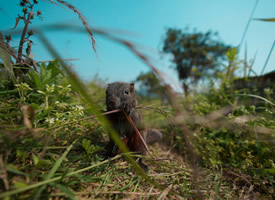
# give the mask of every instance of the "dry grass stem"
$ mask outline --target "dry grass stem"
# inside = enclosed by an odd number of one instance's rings
[[[151,157],[153,158],[151,153],[150,152],[150,151],[147,145],[139,131],[136,127],[134,123],[131,118],[127,115],[127,112],[126,114],[124,110],[123,112],[124,114],[127,119],[134,129],[136,133],[139,137],[142,142],[143,145],[150,156]]]

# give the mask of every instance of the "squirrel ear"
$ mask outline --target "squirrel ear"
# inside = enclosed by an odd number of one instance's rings
[[[111,84],[107,84],[106,90],[105,92],[107,95],[107,92]]]
[[[133,92],[134,90],[134,83],[130,83],[130,92]]]

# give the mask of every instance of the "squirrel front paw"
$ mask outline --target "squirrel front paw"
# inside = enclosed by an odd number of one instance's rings
[[[123,105],[119,108],[124,111],[129,115],[132,111],[133,107],[133,106],[129,104],[121,104]]]

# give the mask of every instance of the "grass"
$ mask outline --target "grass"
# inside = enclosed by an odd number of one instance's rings
[[[194,141],[193,145],[200,145],[198,152],[202,156],[198,163],[202,162],[198,169],[199,173],[196,180],[193,179],[192,167],[186,153],[186,147],[181,128],[177,126],[176,120],[173,124],[167,123],[167,117],[174,118],[173,109],[169,106],[161,107],[156,105],[152,106],[142,106],[148,127],[161,128],[167,140],[149,147],[154,157],[144,157],[150,169],[147,176],[158,183],[157,187],[139,175],[130,163],[118,156],[110,160],[102,160],[102,150],[107,139],[106,132],[93,116],[89,116],[89,109],[85,109],[80,117],[77,112],[65,120],[52,122],[43,120],[44,116],[56,118],[57,113],[54,109],[60,109],[53,96],[49,94],[47,113],[38,113],[46,98],[39,98],[40,106],[35,108],[35,118],[41,118],[42,122],[35,122],[36,128],[27,128],[24,123],[16,125],[16,115],[1,118],[2,122],[8,122],[15,125],[9,127],[2,124],[3,130],[1,137],[1,142],[3,146],[2,169],[4,173],[1,197],[24,198],[45,198],[65,196],[72,199],[79,198],[112,198],[116,199],[133,197],[144,198],[193,199],[197,193],[198,185],[203,198],[233,199],[250,195],[254,192],[248,192],[257,181],[253,183],[253,178],[242,171],[235,172],[233,168],[224,167],[223,164],[234,162],[224,160],[221,164],[216,163],[222,158],[212,158],[208,151],[204,153],[203,145],[213,154],[216,150],[218,143],[212,145],[211,135],[204,135],[212,130],[203,129],[203,122],[198,125],[188,122],[190,129],[199,134],[198,129],[203,137],[198,137],[199,141]],[[196,104],[196,98],[194,97],[193,107],[194,111],[189,111],[189,119],[195,113],[204,113],[210,116],[217,116],[207,120],[218,120],[224,112],[218,111],[216,106],[213,110],[216,114],[211,114],[211,109],[206,111],[203,109],[209,109],[209,105],[199,96],[200,101]],[[67,110],[72,110],[78,104],[82,104],[84,108],[90,106],[73,95],[73,90],[67,91],[70,99],[64,99],[62,103],[69,102],[63,112],[65,118]],[[5,108],[12,112],[17,109],[16,98],[23,92],[16,94],[10,93],[4,97],[1,107],[8,102],[10,106]],[[24,96],[36,96],[35,93],[43,95],[34,90],[23,91]],[[25,103],[35,107],[31,98],[26,98]],[[243,107],[239,112],[253,112]],[[250,186],[243,185],[241,180],[245,180]],[[272,105],[268,101],[264,101],[267,107]],[[105,90],[99,85],[97,90]],[[57,85],[52,93],[57,92]],[[154,104],[161,103],[154,99]],[[235,110],[235,115],[242,115]],[[162,108],[162,113],[156,112]],[[169,115],[162,115],[168,111]],[[214,126],[214,133],[218,131]],[[64,82],[63,77],[59,82]],[[60,96],[59,102],[64,97]],[[5,188],[10,188],[5,193]],[[221,135],[216,139],[222,139]],[[200,119],[199,115],[194,118]]]

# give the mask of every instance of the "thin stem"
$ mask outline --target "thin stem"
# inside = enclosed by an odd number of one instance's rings
[[[271,55],[274,47],[275,45],[275,40],[274,42],[268,56],[265,63],[261,72],[261,75],[263,75],[263,74],[268,62]]]
[[[48,99],[48,95],[46,95],[45,98],[46,110],[49,108]]]
[[[136,133],[139,137],[141,140],[143,144],[143,145],[150,156],[152,157],[152,156],[148,147],[142,136],[139,131],[136,127],[134,123],[127,113],[124,111],[123,112],[127,119],[134,129]]]
[[[246,35],[250,24],[255,11],[258,3],[259,1],[260,0],[256,0],[256,1],[250,16],[244,31],[239,45],[239,52],[240,50],[242,45],[245,37]]]
[[[48,128],[50,129],[54,129],[62,127],[68,125],[72,124],[77,123],[80,121],[86,120],[88,119],[92,119],[98,117],[97,115],[94,115],[80,119],[76,121],[71,122],[56,126]],[[100,114],[102,115],[108,115],[113,113],[120,112],[120,110],[112,110],[114,111],[110,111],[102,113]]]
[[[21,62],[23,47],[25,40],[25,36],[27,32],[29,24],[30,24],[30,21],[33,14],[33,8],[34,4],[32,4],[31,7],[31,9],[28,15],[28,19],[25,21],[24,19],[25,24],[21,37],[20,41],[19,46],[18,54],[16,62],[18,63],[22,63]]]

